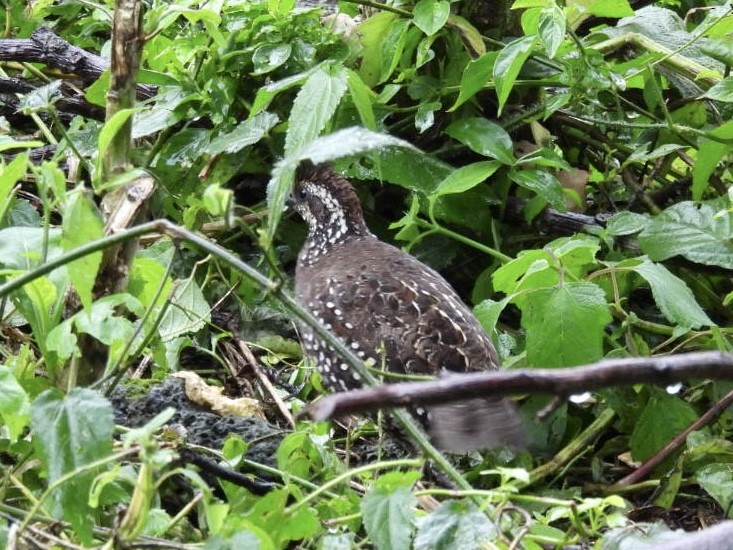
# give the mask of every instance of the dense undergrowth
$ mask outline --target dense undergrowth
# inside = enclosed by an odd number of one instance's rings
[[[528,423],[531,451],[504,451],[449,458],[467,482],[462,490],[446,490],[417,456],[397,447],[375,418],[341,423],[288,422],[323,390],[317,375],[302,359],[287,297],[293,263],[305,231],[283,208],[299,160],[329,161],[355,181],[373,231],[443,272],[492,334],[506,367],[570,367],[609,358],[653,356],[733,348],[733,171],[732,17],[730,3],[665,2],[634,10],[626,1],[518,0],[512,5],[476,1],[348,2],[314,7],[283,0],[145,2],[137,104],[107,113],[110,75],[59,67],[50,47],[31,60],[15,51],[48,29],[69,44],[109,59],[113,1],[5,1],[0,68],[0,313],[0,541],[11,547],[141,546],[227,548],[506,548],[619,547],[670,536],[666,526],[692,528],[733,515],[733,452],[730,411],[709,417],[644,477],[627,477],[715,405],[730,399],[731,383],[699,379],[669,391],[657,386],[611,388],[565,402],[546,395],[518,396]],[[126,427],[111,403],[148,395],[152,384],[180,371],[195,371],[237,403],[213,396],[218,406],[260,416],[279,442],[272,454],[253,459],[254,440],[233,432],[218,449],[199,444],[172,410],[151,408],[147,425]],[[108,207],[141,181],[153,182],[142,200],[147,220],[165,219],[219,243],[211,248],[169,225],[144,225],[136,250],[107,237]],[[100,269],[112,248],[125,248],[122,273]],[[120,150],[118,137],[131,130],[132,147]],[[217,467],[243,475],[226,477]]]

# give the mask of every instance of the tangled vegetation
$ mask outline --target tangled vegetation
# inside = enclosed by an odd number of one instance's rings
[[[14,547],[309,548],[619,548],[680,538],[671,529],[693,530],[733,515],[731,381],[693,380],[675,388],[650,385],[611,387],[567,401],[543,394],[516,396],[528,425],[529,449],[423,459],[388,428],[387,413],[338,423],[293,418],[324,391],[317,373],[302,357],[293,323],[304,318],[290,297],[293,266],[305,229],[284,207],[298,161],[329,162],[355,182],[372,230],[444,273],[494,338],[506,369],[572,367],[608,359],[733,350],[733,76],[733,15],[729,2],[669,1],[634,9],[626,0],[517,0],[512,4],[470,0],[366,1],[296,4],[295,0],[33,0],[5,0],[0,45],[0,489],[0,543]]]

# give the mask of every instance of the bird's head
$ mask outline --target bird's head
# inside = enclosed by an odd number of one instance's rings
[[[297,171],[292,200],[295,209],[309,226],[308,240],[317,242],[321,246],[333,245],[352,237],[368,234],[368,230],[364,220],[360,202],[351,184],[342,176],[333,171],[328,165],[314,165],[307,161],[302,163]]]

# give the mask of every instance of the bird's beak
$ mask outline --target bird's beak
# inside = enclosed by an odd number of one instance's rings
[[[295,210],[295,200],[292,194],[290,194],[286,197],[284,205],[285,207],[285,211],[291,211]]]

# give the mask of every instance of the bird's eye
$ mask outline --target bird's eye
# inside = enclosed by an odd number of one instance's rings
[[[305,199],[307,195],[307,192],[305,188],[303,187],[298,191],[298,195],[300,199]]]

